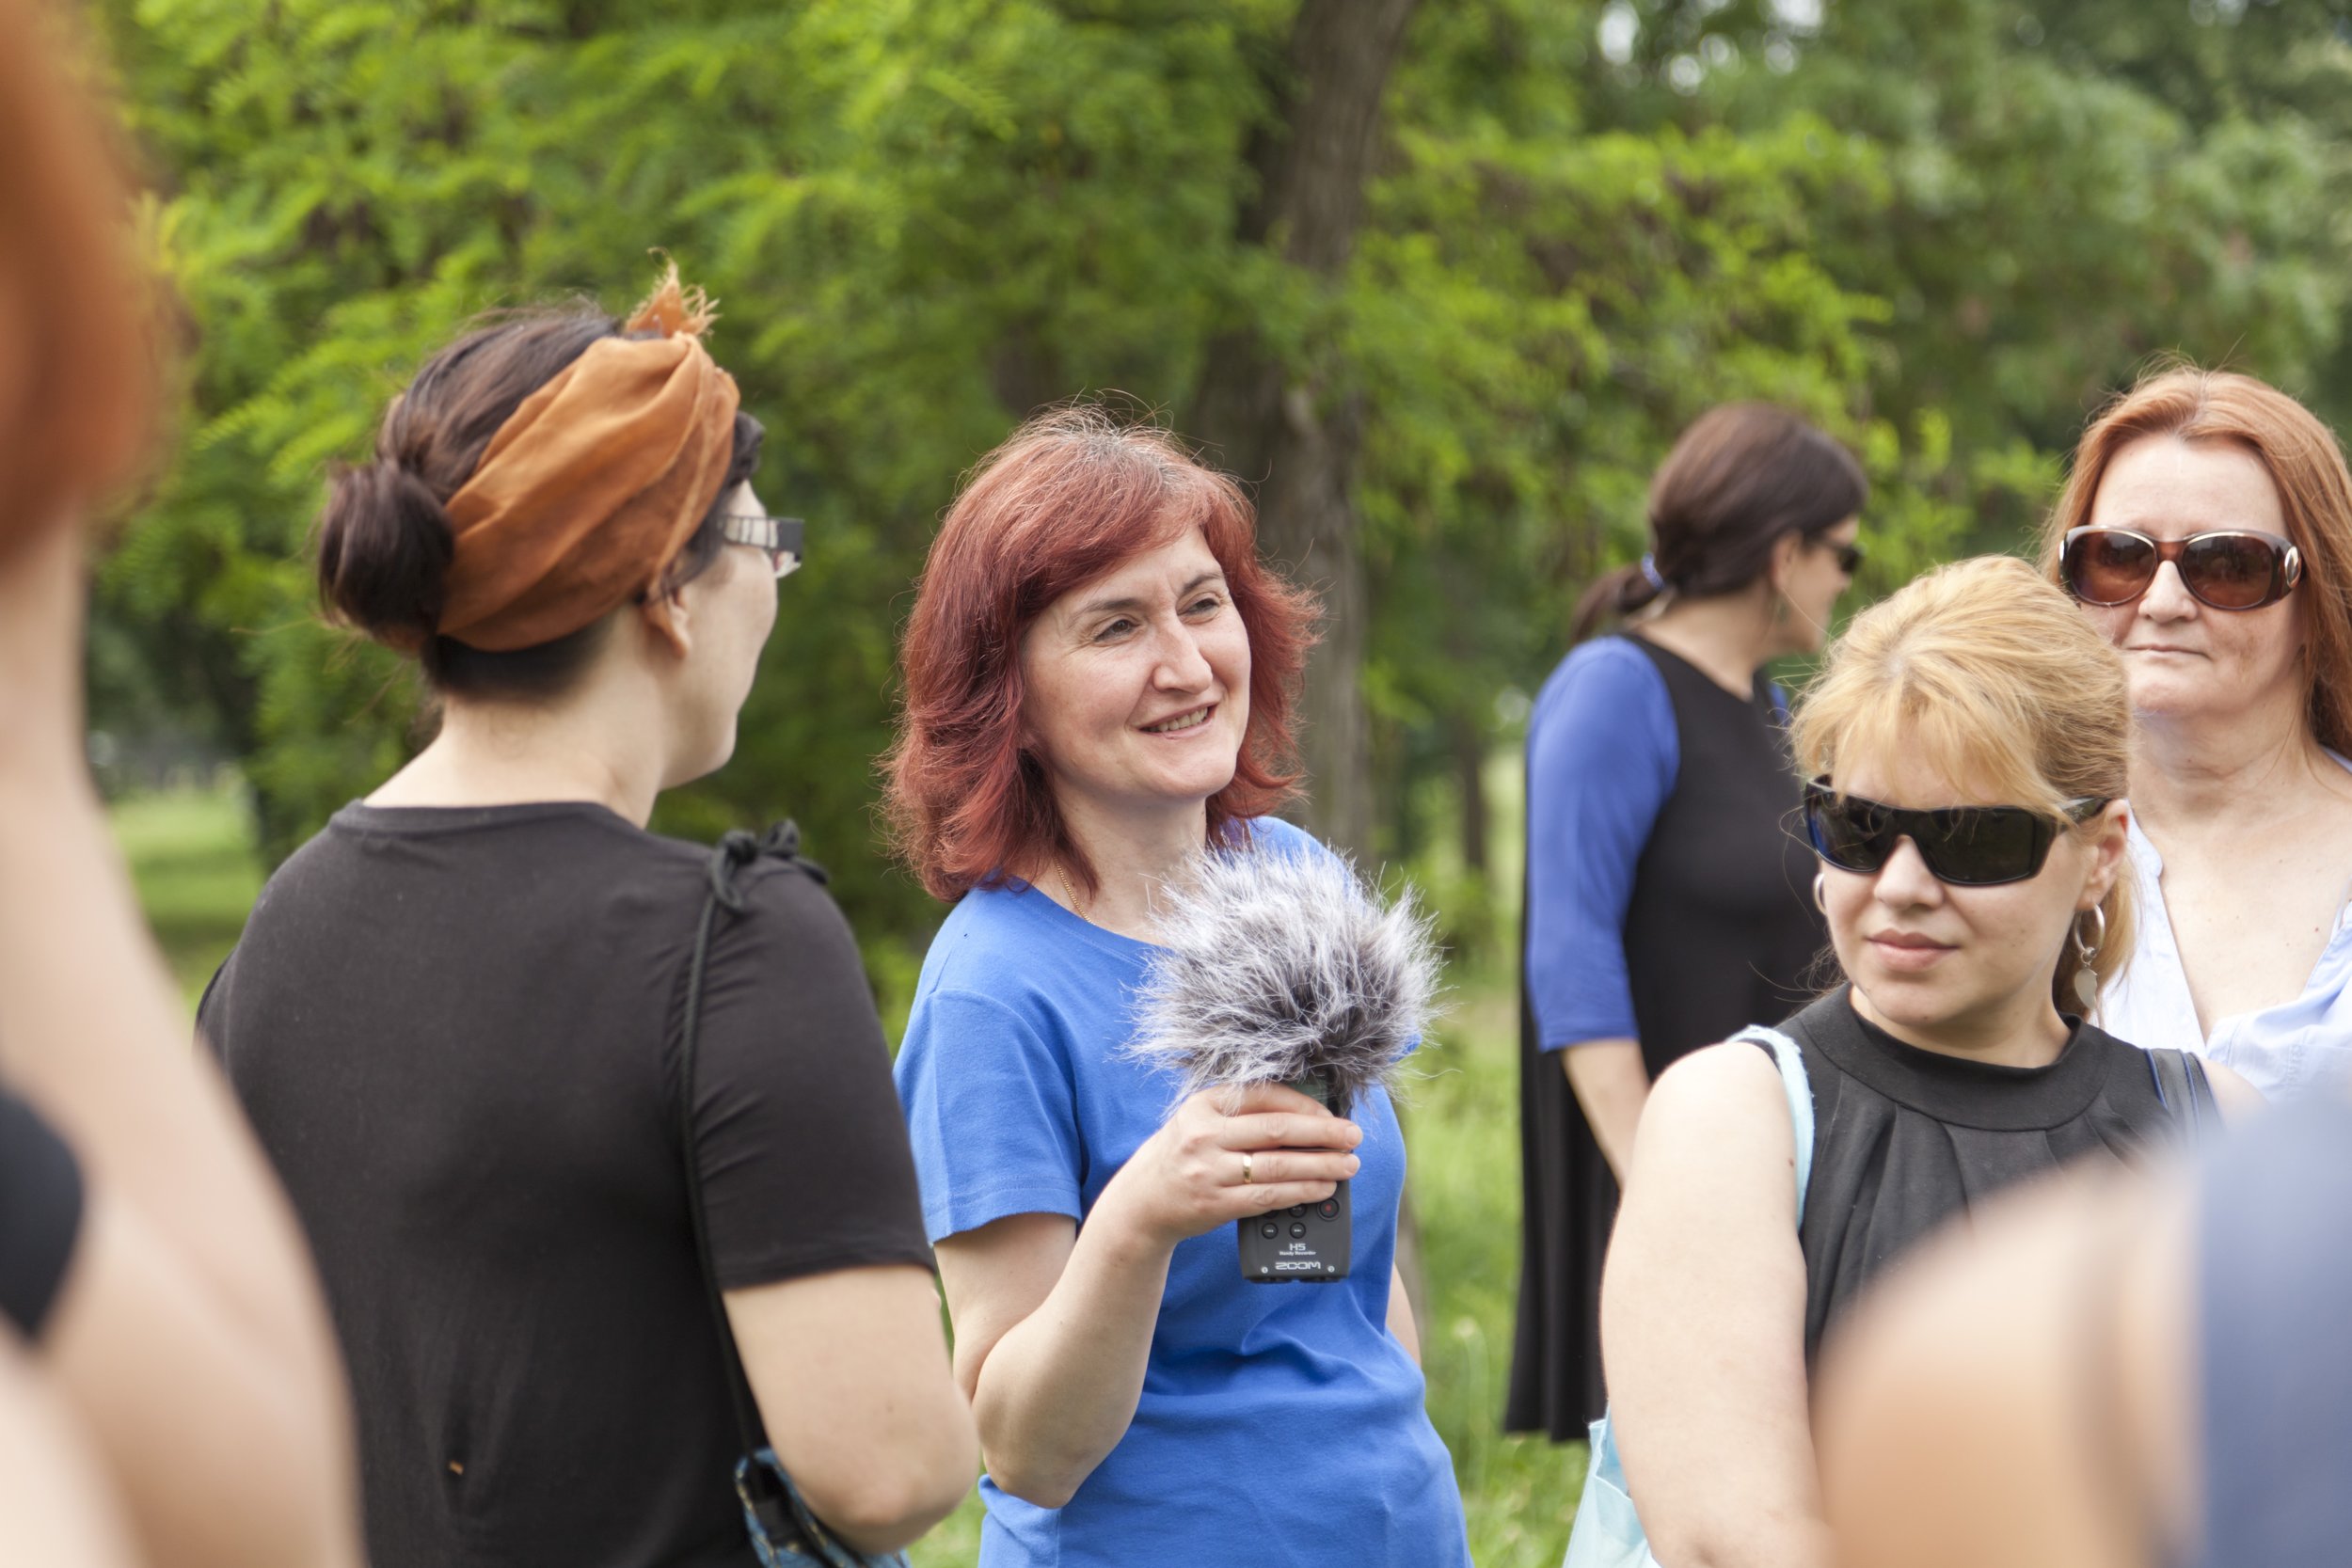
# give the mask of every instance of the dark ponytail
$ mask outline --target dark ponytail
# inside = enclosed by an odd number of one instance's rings
[[[621,335],[621,323],[587,306],[520,312],[471,332],[432,358],[388,410],[370,463],[336,471],[318,531],[318,580],[328,617],[416,656],[434,689],[473,698],[544,699],[561,693],[586,667],[610,627],[610,617],[547,643],[510,651],[485,651],[437,634],[454,541],[445,505],[470,478],[491,441],[522,403],[601,339]],[[729,466],[717,500],[672,565],[671,584],[691,580],[718,557],[723,499],[755,470],[764,434],[755,419],[738,413]]]
[[[1573,611],[1571,641],[1581,642],[1608,622],[1631,616],[1656,600],[1662,591],[1651,578],[1642,563],[1617,567],[1594,581],[1581,595]]]
[[[1745,403],[1718,405],[1687,427],[1651,482],[1648,509],[1651,552],[1641,563],[1615,569],[1595,582],[1577,603],[1573,636],[1580,641],[1612,616],[1630,615],[1670,591],[1677,598],[1697,599],[1741,592],[1765,575],[1779,539],[1791,533],[1809,539],[1859,514],[1867,499],[1867,482],[1858,462],[1841,444],[1799,415],[1773,404]]]

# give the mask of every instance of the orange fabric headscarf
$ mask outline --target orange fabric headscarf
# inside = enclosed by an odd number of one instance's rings
[[[557,640],[643,596],[653,618],[666,624],[661,576],[717,498],[730,460],[739,390],[699,341],[712,316],[702,292],[681,289],[674,264],[650,299],[624,324],[626,332],[657,331],[660,337],[602,339],[521,404],[495,435],[471,476],[445,507],[455,539],[437,632],[476,649],[505,652]]]

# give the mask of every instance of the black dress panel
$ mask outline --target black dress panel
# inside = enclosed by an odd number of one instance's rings
[[[2148,1053],[2071,1018],[2072,1036],[2057,1061],[2038,1069],[1966,1060],[1909,1046],[1857,1015],[1842,987],[1783,1025],[1802,1049],[1815,1104],[1814,1156],[1801,1236],[1808,1281],[1804,1344],[1809,1367],[1823,1338],[1868,1286],[1931,1231],[2014,1184],[2080,1160],[2121,1163],[2144,1144],[2170,1133],[2175,1118],[2159,1099]]]
[[[1683,658],[1634,636],[1626,639],[1657,666],[1672,705],[1678,754],[1675,780],[1638,861],[1622,934],[1638,1038],[1652,1079],[1678,1057],[1754,1023],[1778,1022],[1817,993],[1804,983],[1827,939],[1810,891],[1818,866],[1798,822],[1801,793],[1790,761],[1784,716],[1772,689],[1760,680],[1748,699],[1729,692]],[[1543,1051],[1525,989],[1525,952],[1521,970],[1522,1271],[1504,1429],[1547,1432],[1555,1440],[1581,1439],[1607,1403],[1599,1354],[1597,1291],[1619,1188],[1568,1085],[1558,1051]],[[1596,733],[1590,744],[1607,748],[1612,736]]]

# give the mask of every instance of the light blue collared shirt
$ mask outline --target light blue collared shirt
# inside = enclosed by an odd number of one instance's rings
[[[2221,1018],[2202,1036],[2162,891],[2163,860],[2134,816],[2129,826],[2129,856],[2137,877],[2137,934],[2133,956],[2121,979],[2102,995],[2097,1022],[2110,1035],[2142,1048],[2182,1049],[2235,1070],[2268,1099],[2283,1101],[2352,1081],[2352,901],[2340,910],[2328,942],[2299,997],[2271,1006]]]

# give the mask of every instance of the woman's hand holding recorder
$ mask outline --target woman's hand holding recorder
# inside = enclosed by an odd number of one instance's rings
[[[1154,1134],[1143,1144],[1106,1187],[1089,1223],[1100,1223],[1106,1210],[1133,1230],[1168,1246],[1241,1218],[1293,1205],[1317,1203],[1332,1196],[1337,1182],[1356,1176],[1360,1163],[1353,1151],[1363,1140],[1360,1126],[1335,1116],[1310,1097],[1279,1085],[1262,1084],[1205,1090],[1185,1099]]]

